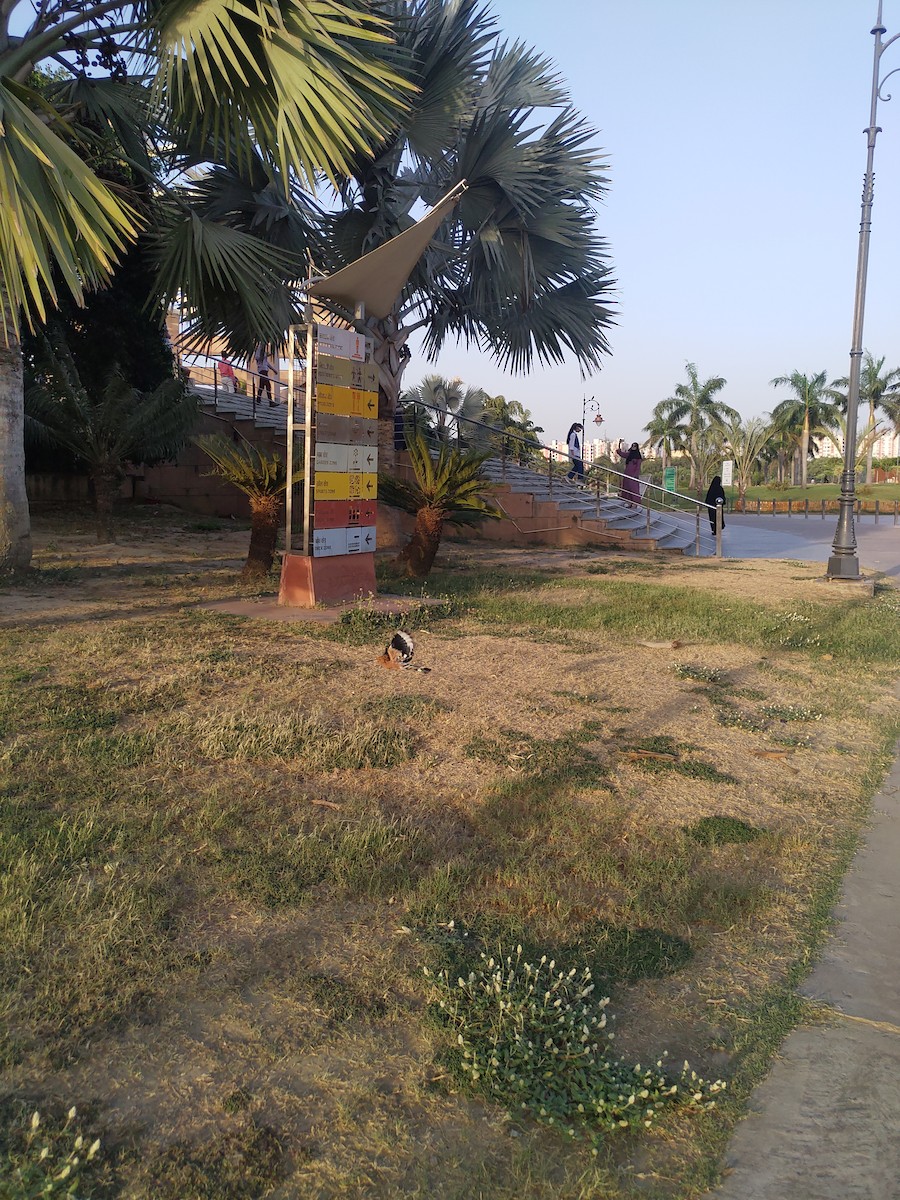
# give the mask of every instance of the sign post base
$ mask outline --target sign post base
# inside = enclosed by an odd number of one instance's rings
[[[365,553],[339,556],[317,557],[286,553],[283,558],[278,604],[284,606],[311,608],[321,604],[338,603],[376,596],[374,555]]]

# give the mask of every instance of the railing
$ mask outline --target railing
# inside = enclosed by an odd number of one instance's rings
[[[839,513],[840,503],[838,499],[815,501],[811,504],[808,497],[800,499],[742,500],[736,502],[732,511],[757,515],[769,514],[773,516],[783,513],[790,517],[801,515],[808,519],[810,515],[819,516],[824,520],[827,514]],[[854,506],[854,515],[856,519],[864,515],[874,515],[874,523],[877,524],[882,516],[892,518],[893,525],[897,525],[900,520],[900,500],[882,502],[881,500],[868,501],[857,496]]]
[[[653,483],[636,480],[611,466],[593,464],[587,474],[587,481],[577,485],[567,478],[566,467],[571,471],[572,461],[566,453],[532,439],[480,421],[447,413],[441,409],[416,401],[404,410],[405,419],[395,424],[395,449],[402,449],[405,434],[413,430],[423,433],[431,445],[450,444],[482,451],[494,450],[501,463],[501,477],[505,479],[514,467],[525,468],[539,475],[546,475],[548,493],[552,499],[554,485],[560,493],[565,486],[574,486],[595,496],[599,514],[601,497],[608,499],[618,493],[618,498],[634,507],[645,511],[646,529],[650,536],[651,512],[665,513],[680,523],[693,517],[695,550],[698,555],[704,549],[722,557],[722,508],[680,493],[669,491]],[[421,413],[434,412],[443,423],[438,429],[417,415]],[[703,521],[714,523],[715,533],[706,534]],[[634,487],[640,490],[640,502],[632,499]]]
[[[240,395],[247,397],[251,402],[254,421],[258,409],[268,401],[269,406],[275,407],[287,402],[287,386],[274,375],[262,376],[257,372],[231,364],[231,372],[222,373],[222,363],[207,364],[182,359],[181,369],[186,381],[194,388],[212,391],[214,400],[218,401],[221,396]]]

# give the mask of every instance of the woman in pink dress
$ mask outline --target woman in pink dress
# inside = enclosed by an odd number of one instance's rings
[[[642,458],[637,441],[633,442],[629,448],[625,449],[624,442],[620,440],[617,450],[618,456],[625,460],[624,471],[625,476],[622,480],[620,490],[620,498],[631,503],[639,504],[641,499],[639,480],[640,476]]]

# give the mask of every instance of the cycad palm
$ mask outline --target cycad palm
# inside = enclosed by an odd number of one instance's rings
[[[267,576],[273,564],[283,495],[287,485],[287,466],[277,454],[267,454],[248,442],[235,444],[218,435],[205,435],[196,439],[196,443],[213,462],[215,468],[210,474],[218,475],[239,489],[248,497],[251,511],[251,537],[247,560],[241,572],[244,579],[257,579]],[[292,485],[303,479],[303,470],[298,470],[291,480]]]
[[[8,0],[0,6],[0,276],[0,571],[25,568],[31,556],[22,446],[22,377],[19,339],[22,323],[42,323],[61,292],[79,298],[108,279],[125,248],[141,236],[159,261],[161,295],[182,291],[195,312],[214,307],[224,293],[235,298],[245,324],[269,339],[284,322],[283,283],[299,265],[254,235],[265,230],[265,187],[258,188],[259,229],[247,233],[233,213],[214,215],[205,204],[209,197],[189,173],[213,161],[247,174],[255,162],[269,183],[297,176],[309,185],[320,168],[335,177],[393,122],[401,95],[409,92],[383,51],[375,58],[373,48],[386,43],[388,28],[359,0],[259,0],[247,21],[237,20],[230,0],[138,0],[118,7],[104,0],[49,0],[26,8],[25,0]],[[41,81],[40,64],[65,65],[64,77]],[[22,36],[11,36],[10,23],[26,27]]]
[[[93,486],[98,541],[114,540],[114,501],[126,473],[126,463],[150,463],[174,457],[190,436],[197,419],[197,398],[185,391],[182,381],[171,378],[149,393],[136,390],[123,376],[115,362],[110,364],[103,376],[90,383],[81,376],[60,328],[54,325],[35,340],[34,380],[26,399],[26,424],[29,437],[35,441],[54,444],[67,449],[85,464]]]
[[[413,479],[406,480],[385,474],[379,477],[379,498],[386,503],[416,516],[415,528],[409,542],[396,559],[413,578],[425,578],[431,570],[446,522],[471,525],[486,518],[498,519],[503,515],[488,499],[493,489],[483,470],[486,454],[457,450],[443,443],[436,458],[431,455],[425,437],[416,432],[408,441],[408,450]]]
[[[788,387],[794,395],[780,403],[772,410],[772,420],[775,426],[794,438],[800,461],[800,485],[805,489],[807,485],[807,469],[812,437],[823,432],[833,414],[833,406],[826,383],[827,374],[824,370],[814,375],[807,375],[795,370],[789,375],[774,378],[771,382],[772,387]]]

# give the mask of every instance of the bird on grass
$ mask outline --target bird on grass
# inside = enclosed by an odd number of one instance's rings
[[[388,669],[409,669],[428,674],[432,668],[412,664],[415,649],[412,637],[404,631],[398,630],[393,635],[386,647],[384,653],[376,658],[377,663]]]

